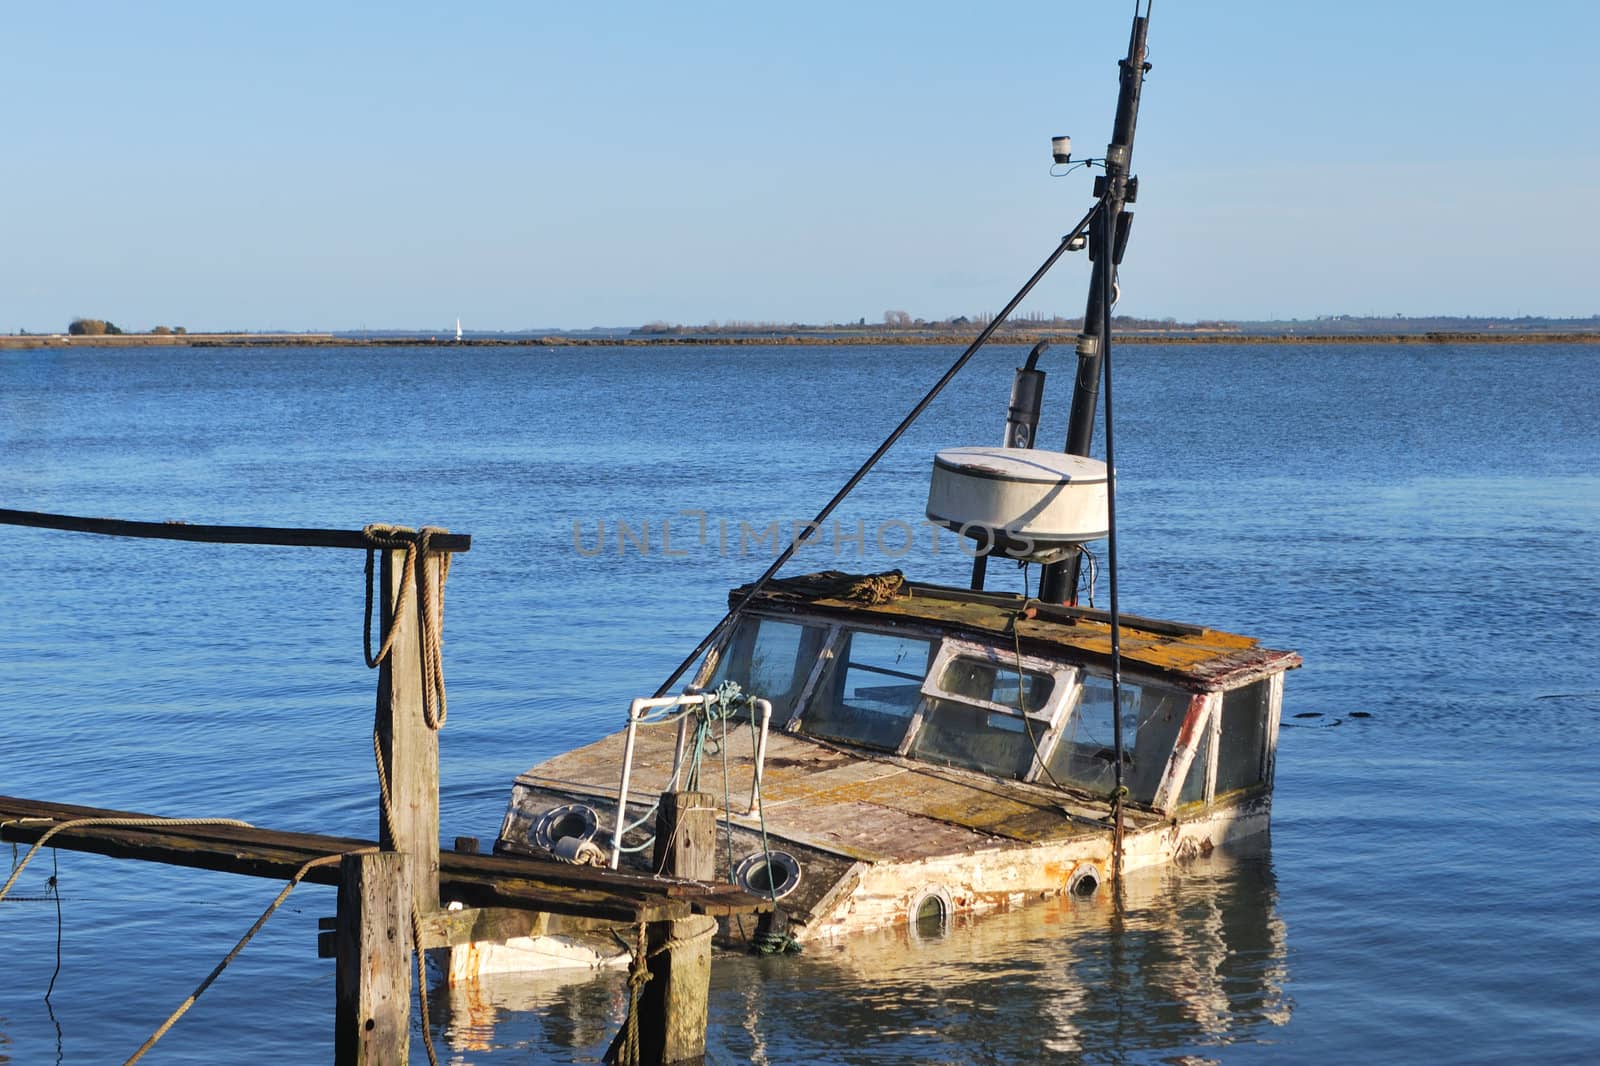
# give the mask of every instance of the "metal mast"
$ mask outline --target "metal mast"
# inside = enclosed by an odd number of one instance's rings
[[[1092,270],[1082,331],[1077,340],[1078,365],[1065,447],[1066,453],[1087,456],[1091,451],[1106,347],[1110,338],[1110,303],[1114,298],[1116,267],[1123,257],[1133,217],[1126,206],[1136,201],[1138,181],[1130,172],[1140,94],[1145,73],[1149,70],[1146,42],[1150,7],[1147,2],[1143,15],[1134,15],[1127,57],[1120,61],[1120,87],[1112,137],[1104,162],[1104,175],[1096,178],[1094,194],[1103,198],[1091,224],[1089,248]],[[1081,555],[1043,567],[1038,598],[1047,602],[1076,602]]]

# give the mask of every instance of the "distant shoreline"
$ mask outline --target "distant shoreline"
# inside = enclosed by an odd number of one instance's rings
[[[856,346],[967,345],[977,334],[909,331],[834,334],[710,335],[497,338],[359,337],[330,334],[130,334],[87,336],[45,335],[0,335],[0,350],[166,347],[239,348],[278,347],[412,347],[465,348],[500,347],[579,348],[590,347],[783,346]],[[1507,332],[1433,331],[1420,333],[1331,334],[1286,334],[1119,332],[1112,337],[1116,344],[1233,345],[1429,344],[1600,344],[1600,331],[1544,332]],[[1005,331],[991,338],[991,343],[1022,345],[1044,340],[1067,346],[1075,341],[1074,333]]]

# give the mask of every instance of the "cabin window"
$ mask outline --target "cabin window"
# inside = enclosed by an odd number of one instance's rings
[[[1123,781],[1134,801],[1152,803],[1191,699],[1189,693],[1145,683],[1124,682],[1120,685],[1122,700]],[[1059,783],[1106,795],[1115,787],[1115,753],[1111,680],[1105,677],[1085,675],[1077,704],[1061,731],[1060,739],[1046,766],[1052,779]]]
[[[1270,693],[1270,680],[1264,680],[1223,693],[1215,789],[1215,795],[1258,785],[1262,782],[1267,712]]]
[[[923,760],[968,768],[1000,776],[1024,778],[1032,768],[1035,751],[1049,733],[1050,719],[1044,713],[1056,689],[1055,678],[1046,673],[1009,666],[979,658],[961,656],[950,659],[924,690],[929,693],[922,720],[908,753]]]
[[[898,748],[921,698],[921,690],[934,646],[930,640],[896,635],[847,631],[803,715],[801,727],[806,732],[832,739],[893,750]]]
[[[1176,801],[1180,806],[1205,800],[1206,781],[1209,768],[1211,741],[1211,730],[1208,725],[1205,729],[1196,749],[1190,766]]]
[[[744,691],[772,702],[772,727],[780,728],[789,718],[826,636],[825,627],[769,618],[747,617],[736,629],[706,687],[711,690],[729,679],[738,683]]]

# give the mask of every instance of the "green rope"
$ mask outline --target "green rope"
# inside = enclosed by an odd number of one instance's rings
[[[731,798],[731,773],[729,763],[729,722],[742,714],[748,714],[751,731],[753,767],[758,742],[754,714],[755,695],[744,691],[738,683],[730,680],[720,684],[706,703],[692,709],[696,719],[695,733],[687,757],[688,766],[684,786],[686,791],[700,791],[704,778],[704,766],[707,755],[718,755],[722,765],[723,815],[722,819],[729,880],[735,883],[736,877]],[[751,946],[761,954],[787,954],[800,952],[799,941],[787,934],[768,932],[756,934]],[[758,782],[755,792],[762,852],[769,868],[767,892],[776,907],[777,901],[776,888],[770,876],[771,852],[769,835],[765,820],[763,795]],[[624,850],[642,850],[642,846]]]

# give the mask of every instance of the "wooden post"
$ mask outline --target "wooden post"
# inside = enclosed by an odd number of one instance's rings
[[[380,814],[379,837],[381,847],[405,854],[413,897],[420,912],[426,914],[439,908],[439,762],[437,733],[423,719],[423,653],[417,598],[422,581],[428,582],[429,602],[438,603],[439,556],[430,554],[416,560],[416,584],[409,592],[409,603],[401,618],[392,617],[404,574],[405,550],[382,551],[382,633],[395,629],[393,649],[380,666],[377,697],[376,730],[390,789],[389,825]]]
[[[341,880],[337,895],[335,1055],[339,1066],[385,1066],[408,1061],[411,954],[410,916],[411,910],[406,856],[392,852],[345,855],[341,863]]]
[[[651,978],[641,994],[640,1042],[646,1066],[688,1066],[704,1062],[712,943],[708,932],[714,929],[715,920],[702,915],[650,924],[646,930]],[[661,795],[656,824],[656,866],[665,875],[709,882],[716,878],[716,799],[704,792],[668,792]]]
[[[714,795],[706,792],[668,792],[661,795],[655,825],[654,868],[664,875],[701,881],[714,881],[717,875],[716,834],[717,801]]]

